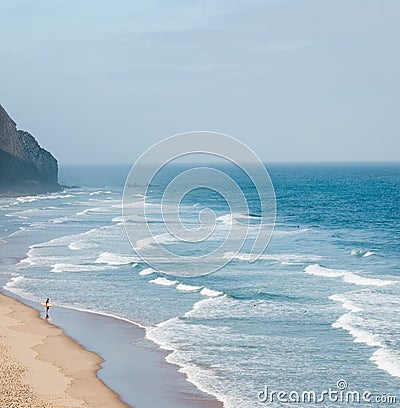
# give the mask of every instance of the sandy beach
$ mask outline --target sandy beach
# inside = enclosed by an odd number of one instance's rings
[[[12,298],[0,294],[0,404],[1,408],[16,407],[94,407],[128,407],[95,375],[102,360],[99,356],[86,350],[63,333],[61,329],[40,318],[38,311],[23,304]]]
[[[111,317],[57,307],[55,312],[52,308],[50,315],[55,320],[46,320],[30,301],[22,302],[16,299],[0,293],[0,408],[23,407],[32,408],[99,407],[118,408],[127,407],[144,408],[162,406],[166,408],[221,408],[222,404],[211,396],[202,392],[186,380],[186,376],[178,371],[178,367],[164,362],[168,352],[160,349],[144,338],[144,330],[127,322]],[[93,348],[102,355],[104,359],[94,352],[88,351],[85,347]],[[55,321],[68,331],[70,337],[59,327],[55,325]],[[128,387],[133,391],[129,394],[123,393]],[[106,384],[110,385],[116,392],[109,388]]]

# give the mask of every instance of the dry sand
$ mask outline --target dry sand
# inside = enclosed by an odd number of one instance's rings
[[[88,407],[99,408],[125,408],[129,407],[97,377],[96,373],[103,360],[96,354],[86,350],[63,333],[61,329],[39,318],[38,311],[23,304],[12,298],[0,294],[0,408],[7,408],[25,407],[34,408]]]

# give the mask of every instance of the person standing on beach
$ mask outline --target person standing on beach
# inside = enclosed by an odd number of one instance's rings
[[[45,303],[46,311],[46,318],[48,318],[49,317],[48,312],[49,314],[50,305],[49,307],[50,301],[48,297]]]

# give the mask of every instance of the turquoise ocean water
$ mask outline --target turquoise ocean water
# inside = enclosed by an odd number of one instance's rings
[[[117,316],[144,326],[149,339],[171,352],[167,360],[178,365],[198,388],[214,395],[228,407],[287,406],[311,406],[302,402],[263,401],[265,390],[290,392],[338,390],[338,380],[347,384],[342,391],[370,392],[373,399],[380,396],[400,396],[400,164],[274,164],[267,167],[274,185],[277,202],[277,221],[270,245],[257,262],[247,262],[247,245],[222,269],[210,275],[195,277],[183,277],[180,268],[196,271],[196,265],[177,264],[177,277],[164,275],[148,267],[134,252],[125,234],[121,212],[122,192],[129,166],[67,166],[61,168],[60,178],[63,183],[80,187],[49,195],[0,199],[1,283],[5,289],[25,298],[40,302],[49,297],[58,305]],[[199,189],[182,199],[180,212],[183,223],[196,228],[200,209],[212,208],[217,217],[217,225],[212,239],[203,244],[202,251],[216,247],[233,224],[245,222],[258,227],[258,204],[249,181],[233,168],[227,170],[237,181],[250,204],[248,209],[231,214],[227,203],[217,194]],[[186,255],[194,249],[175,240],[163,230],[160,202],[165,184],[182,169],[173,166],[166,175],[151,186],[146,197],[138,195],[136,200],[145,200],[149,224],[161,245]],[[368,406],[366,404],[325,401],[319,406]],[[144,219],[134,219],[136,229],[145,228]]]

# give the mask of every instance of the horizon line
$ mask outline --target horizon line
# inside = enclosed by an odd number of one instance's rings
[[[400,159],[395,160],[325,160],[327,161],[319,160],[306,160],[302,161],[298,160],[294,161],[284,160],[270,160],[272,161],[262,160],[262,164],[400,164]],[[66,162],[62,163],[58,162],[58,166],[125,166],[132,166],[135,162],[130,163],[126,162],[116,163],[118,162],[106,162],[86,163],[82,162],[76,163]],[[176,164],[220,164],[229,164],[216,161],[195,162],[188,161],[186,162],[181,162]],[[252,164],[256,162],[251,162],[247,164]]]

